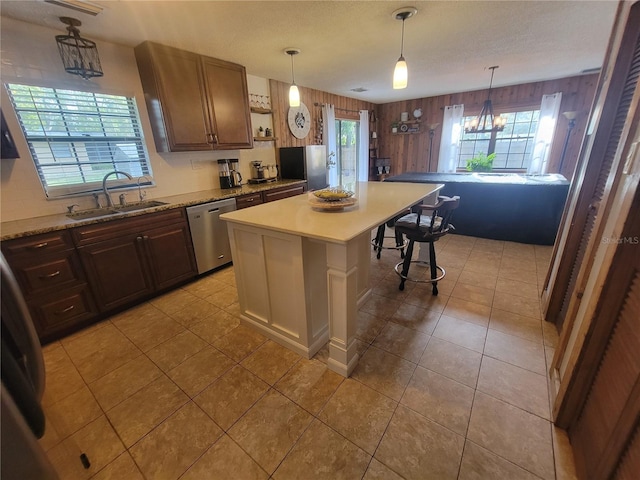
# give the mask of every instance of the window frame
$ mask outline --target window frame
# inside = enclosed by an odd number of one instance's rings
[[[77,183],[50,184],[43,169],[47,164],[40,161],[36,152],[36,144],[46,144],[53,162],[66,157],[56,157],[54,144],[64,145],[73,152],[77,145],[82,144],[85,150],[86,160],[79,160],[78,154],[74,152],[74,160],[69,166],[78,169],[79,175],[83,175],[82,170],[93,165],[104,165],[110,163],[114,166],[105,173],[123,169],[116,164],[128,163],[139,172],[134,173],[128,169],[133,178],[133,182],[123,176],[111,176],[107,182],[110,189],[125,189],[138,188],[137,178],[141,186],[155,186],[150,158],[143,124],[141,120],[139,104],[136,95],[130,92],[114,91],[93,88],[93,84],[83,86],[61,82],[51,83],[46,82],[38,83],[19,78],[5,78],[2,83],[22,133],[39,180],[47,199],[56,199],[77,196],[84,196],[102,191],[102,181],[103,175],[99,178]],[[122,136],[110,135],[93,136],[88,134],[72,135],[40,135],[28,134],[21,115],[25,112],[30,111],[40,115],[45,109],[34,109],[20,108],[14,97],[11,86],[52,90],[51,99],[59,92],[69,92],[91,96],[97,107],[96,96],[106,96],[119,97],[118,101],[122,104],[126,104],[130,115],[115,115],[110,118],[128,119],[132,134]],[[110,155],[97,162],[91,160],[89,151],[93,151],[90,145],[95,149],[101,145],[109,150]],[[71,108],[63,112],[64,104],[58,100],[57,107],[61,109],[60,122],[65,123],[64,115],[71,115]],[[97,108],[95,118],[103,125],[105,120],[109,115]],[[120,148],[126,143],[126,147],[135,149],[136,155],[132,157]],[[118,160],[112,152],[122,152],[127,158]],[[126,122],[114,124],[114,128],[121,128]],[[79,111],[79,117],[83,116],[84,111]]]

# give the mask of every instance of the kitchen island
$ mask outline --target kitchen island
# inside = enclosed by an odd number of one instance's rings
[[[357,309],[370,295],[369,276],[371,230],[407,208],[436,193],[443,185],[407,183],[358,182],[355,197],[358,203],[342,210],[328,211],[312,208],[306,194],[220,215],[227,222],[238,291],[242,322],[256,328],[268,337],[310,359],[329,340],[328,368],[344,376],[349,376],[359,360],[356,350]]]

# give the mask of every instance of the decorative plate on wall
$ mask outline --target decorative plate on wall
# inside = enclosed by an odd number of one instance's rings
[[[288,113],[288,125],[293,135],[297,138],[301,139],[306,137],[310,131],[311,121],[311,116],[309,111],[305,104],[301,102],[299,107],[290,107]]]

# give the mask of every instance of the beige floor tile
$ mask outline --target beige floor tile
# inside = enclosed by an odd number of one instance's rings
[[[214,292],[222,288],[227,284],[213,275],[208,275],[186,285],[182,287],[182,289],[202,299],[203,299],[210,295]]]
[[[462,269],[464,266],[469,256],[470,249],[462,249],[464,250],[446,248],[441,251],[440,252],[436,246],[436,258],[438,266],[442,266],[445,270],[448,268],[452,268]]]
[[[235,365],[234,361],[213,347],[208,346],[196,354],[192,356],[167,373],[168,375],[188,396],[193,397],[203,390],[225,372]]]
[[[140,355],[141,351],[122,333],[111,323],[101,328],[76,338],[65,344],[65,348],[77,369],[87,383],[91,383],[108,373],[114,370]]]
[[[44,407],[45,419],[45,429],[44,434],[39,440],[38,438],[38,443],[43,449],[46,452],[57,445],[63,440],[57,432],[46,415],[47,407]]]
[[[274,390],[269,390],[228,432],[229,436],[261,466],[268,473],[272,474],[284,457],[314,418],[304,410]]]
[[[497,255],[501,257],[504,249],[504,241],[489,239],[480,238],[476,238],[476,241],[473,246],[471,253],[472,257],[479,254],[483,256],[487,254],[492,254]]]
[[[513,256],[503,252],[503,256],[501,262],[501,268],[507,269],[520,270],[531,272],[536,272],[537,270],[534,256],[528,257]]]
[[[363,480],[403,480],[403,477],[397,474],[392,470],[374,458],[372,458]]]
[[[501,278],[497,280],[496,291],[513,295],[539,300],[540,297],[537,286],[530,283],[523,282]]]
[[[559,337],[558,331],[555,325],[549,322],[543,320],[542,323],[543,334],[544,342],[545,346],[556,348],[558,343]]]
[[[428,335],[431,335],[440,317],[440,313],[435,311],[426,309],[418,306],[403,303],[389,320],[404,327],[412,329]]]
[[[415,286],[415,284],[410,282],[406,283],[404,291],[399,291],[400,277],[396,275],[387,275],[372,288],[372,293],[376,295],[402,301]],[[389,266],[389,270],[392,271],[395,264],[393,266]],[[402,261],[399,258],[396,263]]]
[[[205,479],[214,480],[226,480],[230,479],[245,480],[266,480],[269,476],[260,466],[231,439],[225,434],[179,479],[182,480],[201,480]]]
[[[541,318],[539,299],[522,297],[502,292],[496,292],[494,299],[493,307],[497,309],[503,310],[538,319]]]
[[[126,446],[130,447],[189,400],[187,396],[170,380],[164,375],[148,385],[107,412],[107,416]]]
[[[415,369],[416,365],[395,355],[386,352],[374,347],[370,347],[360,359],[358,364],[352,374],[352,378],[361,382],[379,392],[397,401],[399,401]]]
[[[547,389],[547,377],[492,358],[484,355],[478,381],[478,390],[546,419],[550,419],[548,394]]]
[[[147,356],[161,369],[166,372],[176,367],[180,364],[206,347],[207,343],[189,330],[185,330],[163,343],[153,348],[147,352]]]
[[[316,415],[334,393],[338,387],[343,382],[344,377],[328,369],[325,363],[315,360],[308,360],[303,358],[290,369],[278,382],[274,387],[280,392],[312,414]]]
[[[102,415],[95,420],[46,453],[61,479],[67,480],[87,479],[94,475],[124,452],[124,446],[105,417]],[[90,469],[85,469],[80,460],[80,454],[86,454],[91,464]]]
[[[222,337],[214,341],[213,345],[238,363],[248,356],[268,339],[253,329],[240,325]]]
[[[220,338],[229,333],[240,325],[240,322],[239,318],[224,310],[218,310],[217,312],[207,317],[202,318],[201,320],[193,324],[188,329],[209,343],[212,344]]]
[[[399,300],[392,299],[378,295],[372,294],[368,300],[362,306],[360,310],[384,319],[387,319],[392,316],[401,304]]]
[[[408,304],[413,305],[436,312],[442,313],[450,297],[444,292],[436,296],[432,295],[432,288],[431,284],[418,284],[409,294],[406,298],[405,302]]]
[[[542,321],[533,317],[529,317],[506,311],[495,308],[492,308],[489,328],[507,334],[520,337],[533,342],[542,343]]]
[[[534,245],[507,241],[505,241],[503,247],[503,254],[513,256],[525,258],[534,258],[535,253],[535,249]]]
[[[480,325],[485,327],[488,326],[491,311],[491,307],[487,305],[472,301],[463,298],[451,297],[448,302],[443,312],[444,315]]]
[[[45,407],[45,414],[49,423],[55,431],[57,436],[60,440],[66,438],[102,415],[102,410],[91,393],[88,387],[84,386],[81,389],[53,404]]]
[[[554,458],[556,474],[556,478],[559,480],[577,480],[578,476],[576,472],[573,451],[566,431],[557,427],[552,424],[552,437],[554,452]]]
[[[112,323],[120,330],[139,348],[145,352],[184,331],[184,327],[178,323],[166,314],[149,304],[146,304],[141,307],[137,307],[125,313],[123,317],[118,319],[112,319]]]
[[[159,368],[144,355],[141,355],[92,383],[89,386],[99,404],[106,412],[159,377],[162,373]]]
[[[93,480],[143,480],[145,479],[128,452],[124,452],[93,477]]]
[[[356,337],[364,343],[372,343],[389,321],[386,319],[361,310],[359,310],[357,314],[357,326]]]
[[[322,423],[316,420],[302,436],[273,475],[274,480],[296,480],[304,478],[311,478],[319,480],[348,480],[362,478],[371,457],[328,427]]]
[[[398,403],[355,380],[347,379],[340,386],[317,417],[359,447],[371,455],[374,453]]]
[[[418,367],[414,373],[405,391],[400,403],[447,428],[463,436],[466,434],[474,395],[474,389],[457,382],[432,371]]]
[[[464,445],[464,438],[412,411],[400,405],[394,414],[375,455],[377,459],[408,480],[439,480],[456,479]]]
[[[59,342],[62,345],[66,348],[68,344],[88,334],[92,334],[101,329],[108,326],[112,326],[111,321],[107,319],[98,322],[92,325],[86,327],[72,334],[61,339]]]
[[[300,355],[270,340],[269,339],[254,352],[240,363],[243,366],[270,385],[274,385],[292,366],[302,358]]]
[[[455,287],[451,293],[452,298],[464,300],[472,303],[491,307],[493,301],[494,291],[492,288],[488,288],[481,286],[470,285],[458,281],[455,286]]]
[[[78,371],[67,354],[62,345],[56,342],[56,346],[43,350],[43,356],[45,365],[46,379],[45,391],[42,400],[42,405],[45,406],[53,404],[76,392],[86,385]]]
[[[477,352],[440,339],[432,336],[420,360],[419,365],[445,376],[465,385],[475,388],[480,368],[482,355]]]
[[[268,390],[269,386],[242,366],[235,366],[193,399],[214,421],[226,431]]]
[[[537,373],[541,375],[546,375],[546,366],[544,348],[542,344],[533,342],[517,337],[489,329],[486,343],[484,353],[486,355]]]
[[[474,272],[493,277],[497,277],[500,269],[499,262],[483,256],[475,257],[472,255],[468,261],[464,264],[463,272]]]
[[[171,318],[187,328],[189,328],[203,319],[220,311],[220,308],[203,299],[199,298],[186,305],[182,308],[171,314]]]
[[[224,306],[224,311],[230,314],[232,317],[236,318],[240,318],[241,312],[240,306],[239,302],[235,302],[230,305],[225,307]]]
[[[476,391],[468,434],[468,439],[498,455],[545,479],[551,480],[555,478],[550,422],[504,402]]]
[[[182,309],[190,303],[194,302],[198,297],[182,289],[176,289],[153,299],[148,302],[168,315],[171,315]]]
[[[459,276],[457,280],[458,283],[476,287],[479,287],[483,289],[488,289],[492,290],[496,288],[497,275],[490,275],[485,272],[479,272],[471,270],[463,270]]]
[[[402,326],[392,322],[389,322],[375,340],[372,345],[414,363],[418,363],[429,340],[430,336]]]
[[[238,302],[238,295],[236,287],[227,285],[227,286],[215,291],[210,295],[204,298],[205,300],[219,308],[224,308],[229,306],[234,303]]]
[[[443,314],[440,319],[434,331],[433,336],[469,349],[482,353],[484,346],[487,328],[482,326],[452,317],[447,316]]]
[[[498,279],[512,280],[527,283],[534,285],[538,285],[538,280],[536,271],[526,270],[520,268],[514,267],[500,266],[498,273]]]
[[[178,410],[131,448],[131,454],[146,478],[162,479],[176,479],[182,474],[224,433],[194,402],[190,402]]]
[[[460,469],[459,480],[539,480],[539,477],[500,457],[468,440],[465,442],[465,448]]]

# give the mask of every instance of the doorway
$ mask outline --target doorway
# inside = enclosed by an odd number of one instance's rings
[[[348,190],[355,191],[357,179],[358,167],[358,155],[360,140],[359,129],[359,121],[344,119],[336,119],[335,123],[336,131],[336,164],[338,176],[338,186]]]

